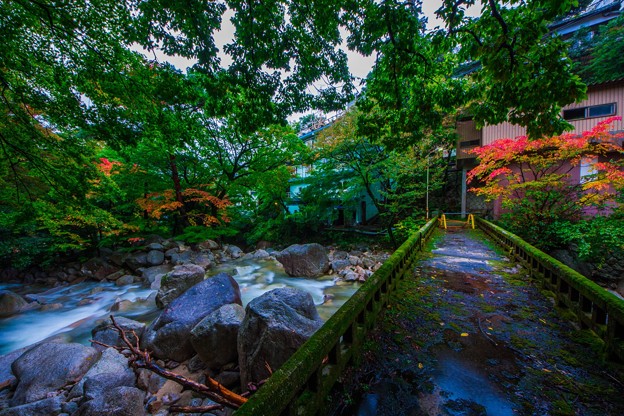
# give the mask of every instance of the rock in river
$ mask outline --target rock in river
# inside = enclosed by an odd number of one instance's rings
[[[310,293],[301,290],[292,288],[280,288],[268,292],[253,300],[247,305],[245,317],[239,331],[238,340],[239,363],[241,374],[241,384],[245,390],[248,382],[258,382],[269,377],[268,365],[275,372],[323,323],[317,311]]]
[[[197,284],[189,289],[167,306],[160,315],[145,331],[142,338],[142,346],[154,352],[155,355],[161,358],[168,358],[180,362],[192,357],[195,353],[190,340],[190,333],[194,326],[205,317],[222,306],[234,303],[242,305],[239,286],[233,278],[225,273],[220,273]]]
[[[276,259],[283,265],[286,272],[289,276],[298,277],[318,277],[326,273],[330,267],[329,259],[325,248],[319,244],[314,243],[302,245],[295,244],[276,254]]]

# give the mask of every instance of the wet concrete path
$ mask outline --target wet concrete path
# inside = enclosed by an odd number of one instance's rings
[[[402,281],[376,330],[368,336],[361,367],[350,371],[343,376],[343,390],[334,396],[332,414],[442,416],[570,415],[624,415],[624,372],[621,366],[602,362],[600,353],[601,343],[591,333],[577,328],[563,317],[564,313],[555,309],[551,300],[530,284],[523,270],[508,260],[478,231],[436,232],[431,253],[416,263],[413,275]]]

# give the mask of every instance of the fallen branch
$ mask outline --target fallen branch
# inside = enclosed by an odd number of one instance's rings
[[[206,406],[171,406],[169,409],[170,412],[179,413],[205,413],[210,412],[214,410],[222,410],[224,406],[220,405],[208,405]]]
[[[206,384],[199,383],[161,367],[153,362],[152,358],[149,352],[140,349],[138,338],[133,330],[132,332],[136,340],[136,345],[132,344],[126,335],[125,331],[117,323],[111,314],[110,318],[114,327],[119,333],[123,342],[127,348],[121,347],[109,346],[96,341],[93,342],[103,346],[115,348],[120,352],[125,349],[129,349],[132,355],[130,358],[130,364],[137,368],[145,368],[167,379],[172,380],[189,389],[204,395],[217,403],[236,409],[246,402],[247,398],[237,394],[226,388],[211,377],[206,376]]]

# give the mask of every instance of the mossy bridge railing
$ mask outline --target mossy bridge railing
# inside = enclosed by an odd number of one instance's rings
[[[373,328],[380,312],[388,302],[389,296],[396,287],[397,283],[410,268],[413,261],[433,230],[438,219],[434,218],[408,239],[316,333],[239,409],[235,412],[236,416],[308,415],[324,414],[328,395],[340,375],[348,365],[358,363],[363,342],[368,330]],[[476,217],[477,225],[529,271],[530,275],[545,289],[553,293],[559,305],[570,309],[576,316],[581,326],[590,329],[604,340],[607,353],[612,358],[624,363],[624,301],[595,283],[511,233],[483,219]]]
[[[574,270],[529,244],[517,236],[481,218],[477,218],[477,225],[528,270],[531,276],[538,281],[542,288],[552,292],[559,306],[569,308],[576,316],[581,327],[590,329],[604,341],[608,357],[624,363],[624,300],[603,288]]]
[[[410,268],[413,261],[434,229],[438,218],[434,218],[399,247],[393,254],[313,336],[290,357],[244,405],[235,412],[236,416],[306,415],[323,414],[328,395],[340,375],[349,364],[357,364],[366,332],[374,327],[379,314],[389,300],[389,295],[396,287],[397,283]]]

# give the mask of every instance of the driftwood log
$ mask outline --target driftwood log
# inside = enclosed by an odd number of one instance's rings
[[[217,409],[223,405],[235,409],[239,408],[248,399],[226,388],[215,380],[207,375],[205,384],[199,383],[161,367],[154,362],[149,351],[140,349],[138,338],[134,331],[130,331],[136,340],[136,345],[132,345],[126,333],[117,323],[111,314],[110,318],[113,325],[120,335],[125,347],[110,346],[94,340],[91,341],[108,348],[114,348],[120,352],[129,350],[130,353],[129,360],[130,365],[135,368],[145,368],[167,379],[172,380],[189,389],[207,397],[219,404],[215,407],[211,406],[189,407],[191,406],[174,406],[170,410],[182,413],[199,413]]]

